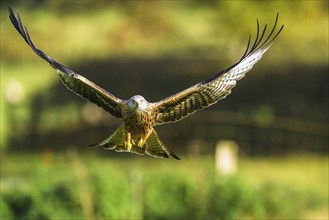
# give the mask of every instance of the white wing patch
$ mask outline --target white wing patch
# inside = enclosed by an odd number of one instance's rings
[[[215,81],[218,81],[218,85],[216,86],[218,90],[225,91],[232,89],[236,84],[236,82],[243,78],[247,72],[251,70],[256,63],[261,59],[263,54],[272,46],[270,44],[269,46],[263,49],[259,49],[253,53],[247,56],[242,60],[233,68],[216,80]],[[216,84],[215,82],[213,83]]]

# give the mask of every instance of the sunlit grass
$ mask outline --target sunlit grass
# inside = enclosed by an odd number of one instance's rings
[[[258,2],[243,2],[235,3],[223,2],[206,7],[199,7],[178,2],[142,3],[129,2],[120,6],[107,4],[102,7],[95,7],[91,10],[82,10],[73,4],[68,4],[67,10],[71,12],[61,13],[50,3],[35,9],[24,10],[24,6],[19,5],[15,6],[20,11],[23,21],[27,26],[34,42],[51,55],[62,60],[79,60],[89,58],[93,59],[117,56],[124,57],[159,57],[169,54],[173,56],[189,55],[191,47],[207,48],[208,52],[202,56],[213,56],[214,48],[220,54],[233,46],[243,49],[249,33],[254,36],[256,29],[256,17],[260,20],[261,25],[267,24],[273,24],[276,13],[280,12],[279,24],[285,24],[286,28],[280,38],[280,45],[286,45],[281,48],[291,48],[280,55],[277,59],[292,59],[298,61],[326,62],[328,57],[323,50],[328,41],[328,33],[327,28],[328,16],[323,9],[326,4],[322,2],[310,2],[304,1],[299,3],[289,2],[279,2],[274,1],[265,4]],[[2,42],[2,50],[12,59],[30,59],[31,52],[23,47],[24,42],[12,39],[18,39],[18,35],[9,22],[4,22],[2,28]],[[2,7],[1,20],[8,20],[6,8]],[[312,31],[306,31],[304,27],[312,27]],[[309,51],[302,54],[301,51]]]
[[[328,176],[324,175],[328,169],[328,160],[326,157],[318,156],[313,156],[309,155],[307,156],[302,156],[280,157],[251,158],[242,160],[240,166],[244,170],[248,170],[248,173],[256,177],[252,179],[257,185],[257,181],[273,181],[272,175],[275,176],[275,181],[286,182],[286,181],[291,182],[295,181],[307,185],[312,185],[316,183],[318,178],[322,176],[324,177],[322,180],[323,186],[327,187],[326,181],[328,181]],[[324,190],[324,187],[319,189]],[[269,169],[272,172],[268,172]],[[270,173],[271,175],[267,175]],[[307,176],[308,178],[304,178]]]
[[[223,188],[228,194],[226,199],[233,199],[229,195],[233,196],[241,193],[237,199],[245,199],[245,202],[237,200],[244,208],[240,211],[237,205],[235,217],[251,217],[250,213],[256,217],[279,217],[289,216],[296,211],[294,215],[303,218],[326,218],[328,211],[328,157],[322,157],[302,156],[304,157],[261,158],[247,159],[241,158],[237,175],[234,179],[232,189]],[[78,158],[82,165],[79,169],[86,173],[91,192],[97,189],[96,183],[104,180],[103,192],[114,193],[114,189],[123,189],[125,194],[121,195],[130,201],[129,194],[125,189],[131,185],[135,187],[144,187],[134,185],[132,181],[143,181],[139,184],[150,184],[150,188],[143,188],[147,201],[152,198],[148,196],[157,196],[164,192],[158,192],[154,186],[171,183],[172,187],[176,187],[183,181],[189,184],[190,196],[195,197],[197,192],[199,196],[210,193],[208,187],[212,186],[215,179],[214,159],[210,156],[204,157],[182,157],[182,161],[156,159],[148,157],[142,157],[134,155],[124,158],[102,156],[86,149]],[[38,185],[47,178],[48,187],[66,183],[79,181],[76,176],[77,166],[68,152],[57,153],[47,150],[39,153],[25,154],[8,153],[2,162],[1,171],[1,181],[2,189],[6,192],[17,189],[35,194],[38,189],[32,184]],[[128,181],[123,184],[115,183],[116,179]],[[127,212],[123,210],[117,210],[119,216]],[[252,198],[255,204],[244,204]],[[76,194],[79,189],[74,187],[70,190]],[[268,198],[264,194],[257,195],[253,193],[261,193],[268,194]],[[148,190],[152,190],[154,194],[147,194]],[[104,151],[103,153],[110,154],[115,152]],[[99,199],[102,195],[93,195]],[[59,214],[53,213],[53,216],[60,216]],[[293,201],[287,204],[283,201]],[[103,203],[107,198],[102,198]],[[218,196],[223,196],[223,192]],[[113,202],[113,198],[108,199]],[[281,211],[276,209],[281,207]]]
[[[1,65],[1,71],[2,75],[1,77],[2,81],[1,82],[2,84],[1,89],[5,90],[7,84],[12,80],[18,80],[22,84],[25,93],[27,97],[32,95],[38,91],[43,90],[48,88],[55,83],[56,80],[59,80],[56,71],[44,62],[38,62],[36,56],[34,62],[19,62],[19,64],[16,63],[6,62]]]

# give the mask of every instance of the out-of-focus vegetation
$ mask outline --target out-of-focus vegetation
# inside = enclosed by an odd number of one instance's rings
[[[32,219],[82,218],[133,219],[180,219],[285,218],[328,219],[328,9],[328,1],[205,1],[199,2],[177,1],[143,2],[67,1],[1,1],[1,49],[1,121],[1,219],[21,219],[25,217]],[[209,109],[198,113],[175,124],[155,127],[167,146],[183,158],[181,162],[121,154],[100,149],[86,150],[83,146],[100,140],[110,134],[121,122],[67,90],[61,83],[54,70],[32,52],[10,23],[7,10],[8,5],[19,11],[24,24],[28,29],[34,43],[53,58],[86,77],[118,96],[126,99],[136,94],[140,94],[150,101],[160,100],[209,77],[237,61],[244,52],[249,34],[255,37],[257,17],[262,25],[273,25],[276,13],[280,13],[279,24],[284,24],[285,28],[270,50],[246,77],[242,80],[228,97]],[[233,177],[215,182],[214,157],[214,144],[221,139],[235,140],[239,146],[239,154],[243,156],[239,163],[238,173]],[[70,146],[81,149],[80,153],[66,149]],[[251,155],[265,156],[255,158]]]
[[[241,160],[239,164],[239,171],[236,175],[215,180],[214,161],[212,157],[200,157],[185,158],[182,162],[164,160],[135,158],[113,159],[106,157],[85,156],[81,157],[74,149],[52,155],[46,152],[27,157],[26,155],[13,155],[3,163],[1,172],[3,177],[1,200],[2,219],[124,219],[241,219],[245,218],[260,219],[325,219],[328,213],[328,196],[324,193],[328,188],[327,169],[328,161],[327,157],[290,157],[278,159],[272,158],[262,159],[258,158]],[[150,167],[150,162],[156,166]]]

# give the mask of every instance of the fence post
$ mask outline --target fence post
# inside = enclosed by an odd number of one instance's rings
[[[223,141],[218,141],[216,145],[215,162],[216,177],[218,181],[219,181],[221,177],[234,175],[237,171],[238,157],[238,145],[236,142],[229,140],[221,140]]]

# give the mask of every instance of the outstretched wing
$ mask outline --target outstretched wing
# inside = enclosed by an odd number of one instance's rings
[[[21,35],[27,43],[37,55],[49,63],[49,65],[56,69],[63,82],[68,89],[74,92],[78,95],[96,104],[114,116],[122,119],[121,105],[123,101],[105,90],[98,86],[94,83],[82,76],[69,69],[63,65],[57,62],[35,46],[32,41],[27,30],[23,25],[20,18],[18,11],[17,14],[17,19],[15,16],[11,8],[8,6],[9,13],[9,17],[12,23],[16,29]]]
[[[169,122],[174,122],[181,119],[198,110],[206,108],[229,95],[232,89],[236,84],[236,82],[244,77],[246,73],[252,69],[253,65],[259,61],[264,53],[269,49],[273,41],[279,34],[284,26],[283,24],[276,34],[274,34],[277,24],[278,18],[278,14],[277,14],[274,26],[268,36],[264,39],[267,25],[266,24],[260,35],[258,19],[257,22],[257,34],[253,44],[250,48],[250,41],[251,37],[249,37],[248,44],[245,52],[240,60],[229,68],[224,70],[207,80],[201,82],[183,91],[158,102],[152,104],[154,109],[158,112],[155,123],[158,124]]]

